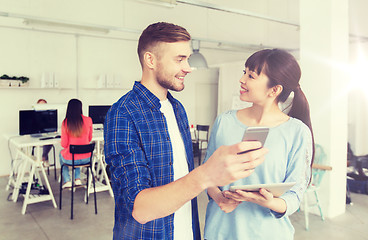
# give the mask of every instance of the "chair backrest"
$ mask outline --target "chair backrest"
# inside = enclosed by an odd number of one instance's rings
[[[322,165],[326,165],[327,157],[327,156],[324,150],[321,145],[317,144],[315,144],[315,150],[314,163]],[[320,169],[312,169],[312,179],[311,184],[315,186],[319,186],[322,180],[324,173],[325,175],[326,170]]]
[[[94,143],[83,145],[70,145],[69,150],[73,157],[74,159],[74,154],[80,154],[91,153],[90,159],[91,157],[92,159],[93,152],[95,147],[95,143],[93,142]]]
[[[201,153],[199,149],[199,143],[197,142],[192,141],[193,151],[194,158],[195,157],[199,156],[200,152]]]
[[[351,146],[349,142],[347,145],[347,160],[348,166],[351,166],[355,168],[356,170],[359,166],[358,161],[358,157],[354,154],[351,148]]]
[[[208,135],[209,129],[209,125],[198,125],[196,126],[198,134],[197,139],[206,140],[208,141]],[[204,132],[204,134],[201,134],[201,132]]]

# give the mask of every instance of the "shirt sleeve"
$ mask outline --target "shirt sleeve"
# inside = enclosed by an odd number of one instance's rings
[[[64,123],[63,121],[61,128],[61,145],[63,148],[67,148],[69,145],[69,139],[68,134],[66,130],[66,128],[64,124]]]
[[[277,212],[271,211],[276,218],[280,218],[284,216],[289,216],[298,210],[301,201],[304,193],[309,185],[311,174],[311,162],[313,154],[313,145],[311,133],[307,126],[303,125],[302,130],[299,135],[295,138],[289,158],[288,163],[285,182],[296,182],[296,184],[288,191],[279,197],[286,202],[287,208],[286,212],[282,214]]]
[[[127,207],[128,211],[132,214],[135,198],[139,192],[152,186],[151,177],[148,164],[141,145],[139,135],[133,122],[128,116],[124,116],[115,109],[108,113],[105,124],[105,146],[106,162],[110,165],[112,173],[112,180],[115,197],[119,199],[115,201],[121,202],[123,206]]]
[[[91,118],[89,116],[88,119],[88,124],[89,132],[88,141],[91,142],[93,135],[93,123]]]

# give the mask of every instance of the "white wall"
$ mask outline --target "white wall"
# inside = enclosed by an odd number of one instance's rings
[[[130,0],[71,0],[59,1],[37,0],[0,0],[0,12],[8,13],[10,17],[0,16],[0,34],[1,38],[0,51],[0,74],[30,77],[30,88],[14,89],[0,89],[0,107],[4,115],[0,120],[0,135],[18,132],[18,109],[29,109],[40,98],[44,98],[51,104],[66,104],[69,99],[76,97],[82,100],[84,113],[88,115],[88,104],[111,104],[128,91],[136,80],[140,80],[140,67],[136,52],[137,40],[141,31],[148,25],[157,21],[172,22],[186,27],[193,37],[229,42],[236,41],[242,44],[282,44],[272,37],[278,29],[283,32],[289,31],[293,37],[287,38],[288,45],[297,47],[298,42],[296,28],[291,26],[276,26],[266,21],[249,17],[180,4],[172,9]],[[199,78],[195,88],[197,102],[193,104],[186,103],[188,98],[184,95],[182,97],[191,122],[211,125],[217,113],[217,93],[218,70],[211,70],[207,73],[194,72],[187,80]],[[244,1],[239,0],[226,3],[231,7],[241,6],[249,10],[264,14],[272,12],[273,16],[295,21],[298,17],[291,10],[282,6],[290,1],[282,0],[276,5],[268,0],[256,2],[250,0]],[[133,29],[132,33],[113,30],[103,33],[63,27],[32,25],[25,25],[23,18],[18,15],[26,15],[32,17],[59,21],[106,26],[110,29],[115,28]],[[202,42],[202,51],[210,65],[232,61],[245,59],[242,51],[220,51]],[[10,158],[6,138],[0,137],[0,152],[3,156],[0,162],[0,175],[9,174]],[[60,84],[58,89],[40,89],[42,76],[49,73],[53,74]],[[108,79],[115,79],[119,83],[117,88],[97,89],[97,81],[102,74]],[[243,29],[250,29],[256,24],[261,25],[251,34]],[[223,4],[225,1],[211,1],[216,4]],[[203,108],[212,108],[207,115]],[[206,104],[196,105],[198,101]],[[190,84],[188,84],[187,93],[190,89]],[[194,106],[200,106],[196,111]]]
[[[171,92],[184,106],[188,115],[189,123],[194,125],[198,124],[205,125],[212,125],[217,115],[218,87],[219,72],[218,68],[212,68],[208,69],[201,69],[195,70],[185,77],[185,89],[181,92]]]
[[[328,217],[334,217],[345,212],[346,202],[346,179],[347,153],[346,149],[347,143],[348,114],[347,109],[347,89],[349,81],[349,76],[343,68],[348,68],[349,48],[348,15],[348,0],[335,0],[325,1],[322,3],[316,0],[303,0],[300,7],[301,23],[301,30],[300,35],[301,45],[300,55],[301,67],[303,69],[302,80],[302,87],[308,96],[314,96],[308,98],[311,110],[312,124],[314,132],[315,142],[321,144],[327,155],[329,164],[333,170],[327,173],[323,180],[321,190],[321,203]],[[318,4],[319,8],[313,8]]]
[[[249,53],[242,61],[227,63],[219,65],[219,85],[218,92],[219,96],[218,105],[218,110],[219,114],[231,109],[239,109],[245,107],[250,106],[250,104],[245,102],[240,101],[239,97],[240,95],[240,83],[239,81],[243,74],[246,59],[251,55]]]

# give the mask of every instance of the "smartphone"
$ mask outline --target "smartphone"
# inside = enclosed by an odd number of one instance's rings
[[[269,128],[267,127],[248,127],[243,136],[242,141],[257,141],[261,142],[263,148],[263,146],[266,140],[269,130]],[[251,149],[253,150],[248,150],[243,152],[237,153],[240,154],[246,153],[250,151],[256,150],[258,149]]]

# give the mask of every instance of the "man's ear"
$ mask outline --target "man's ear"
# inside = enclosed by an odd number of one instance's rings
[[[155,55],[153,53],[149,52],[145,52],[144,55],[144,64],[150,69],[156,68],[155,67],[156,63],[156,59],[157,59]]]
[[[278,97],[281,93],[283,90],[283,86],[281,85],[277,85],[273,87],[272,86],[270,96],[273,97]]]

